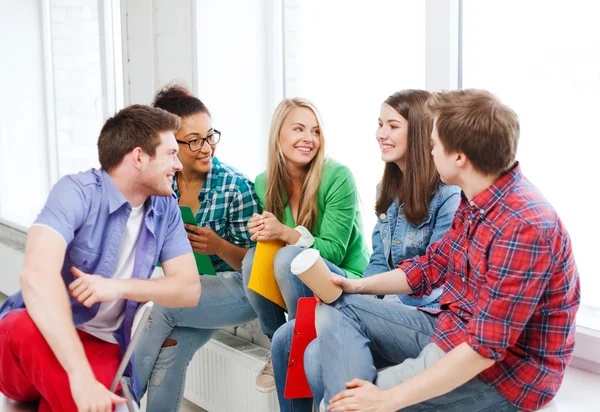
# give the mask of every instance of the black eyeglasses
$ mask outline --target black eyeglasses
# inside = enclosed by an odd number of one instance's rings
[[[193,152],[200,151],[206,142],[211,146],[215,146],[220,140],[221,136],[221,132],[215,129],[212,134],[204,138],[195,138],[189,141],[176,140],[178,144],[183,144],[188,145],[189,149]]]

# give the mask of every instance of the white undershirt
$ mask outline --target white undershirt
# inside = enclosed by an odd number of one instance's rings
[[[117,259],[113,279],[128,279],[132,277],[135,258],[136,245],[141,229],[144,216],[144,205],[132,209],[124,231]],[[99,310],[95,317],[91,320],[78,326],[78,328],[104,341],[112,343],[118,343],[112,334],[121,326],[124,319],[126,302],[123,298],[115,301],[101,303]]]

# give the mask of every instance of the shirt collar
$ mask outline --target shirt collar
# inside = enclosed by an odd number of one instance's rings
[[[112,178],[107,171],[101,168],[102,179],[105,185],[108,197],[109,213],[111,214],[118,210],[125,204],[130,204],[118,188]],[[161,214],[155,207],[155,196],[149,196],[145,202],[145,214],[152,212],[157,215]]]
[[[199,197],[206,195],[212,189],[217,185],[218,181],[218,177],[220,173],[221,169],[221,164],[217,158],[213,156],[212,162],[212,166],[209,172],[208,172],[206,180],[200,192]]]
[[[489,212],[499,200],[505,196],[522,177],[522,175],[519,162],[515,162],[511,169],[500,177],[494,184],[474,197],[470,203],[467,201],[471,208],[475,208],[482,216]]]
[[[218,181],[218,177],[222,168],[220,161],[214,156],[212,160],[212,165],[210,170],[207,175],[206,179],[198,195],[198,199],[200,200],[212,189],[217,185]],[[180,194],[177,182],[178,173],[175,173],[173,180],[172,188],[175,193],[177,198],[179,198]]]
[[[109,213],[112,214],[126,203],[128,203],[127,199],[124,196],[120,191],[107,171],[101,168],[102,178],[105,185],[107,196],[108,194]]]

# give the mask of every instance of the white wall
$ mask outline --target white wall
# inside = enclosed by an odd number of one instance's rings
[[[216,155],[222,161],[234,166],[253,178],[266,167],[266,142],[271,114],[281,95],[273,91],[272,80],[277,76],[273,68],[273,55],[276,51],[269,42],[268,35],[272,29],[273,21],[269,18],[272,14],[274,2],[266,0],[223,0],[219,1],[201,0],[193,2],[189,0],[163,1],[128,0],[123,3],[124,17],[124,52],[127,104],[140,103],[149,105],[157,89],[174,80],[185,83],[207,106],[212,114],[213,126],[222,132],[222,139],[218,146]]]
[[[194,55],[192,35],[192,0],[123,0],[121,4],[122,10],[124,70],[125,86],[125,104],[150,104],[156,90],[174,79],[193,87],[193,68],[192,59]]]
[[[22,251],[18,251],[10,247],[0,243],[0,262],[2,262],[2,267],[0,275],[0,293],[10,296],[20,290],[19,275],[24,259],[24,254]]]

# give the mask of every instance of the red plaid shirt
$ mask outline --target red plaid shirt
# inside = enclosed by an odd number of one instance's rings
[[[559,388],[574,347],[575,319],[580,299],[579,278],[568,234],[555,211],[536,188],[522,174],[517,163],[512,170],[503,176],[492,186],[476,196],[470,205],[464,195],[451,227],[442,239],[429,247],[425,256],[402,262],[399,267],[406,272],[408,281],[417,297],[428,294],[437,287],[444,286],[439,310],[421,309],[438,314],[436,330],[432,340],[447,352],[464,342],[479,354],[497,362],[477,376],[483,381],[493,386],[510,402],[526,411],[539,409],[553,398]]]

